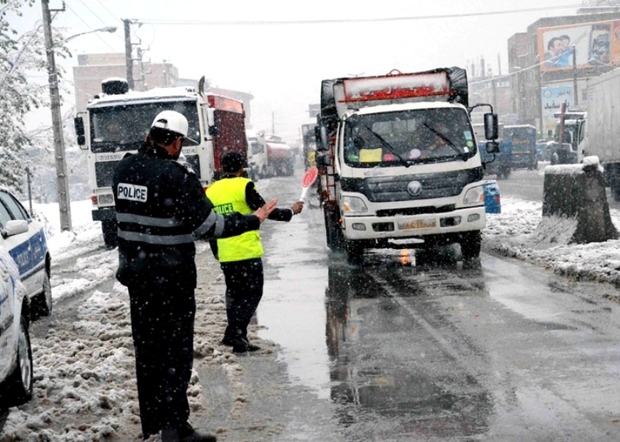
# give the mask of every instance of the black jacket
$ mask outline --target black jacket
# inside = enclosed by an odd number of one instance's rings
[[[206,196],[196,175],[171,158],[165,149],[151,144],[145,144],[137,154],[125,157],[116,168],[113,180],[113,191],[115,199],[118,228],[119,265],[116,277],[124,286],[160,276],[167,278],[179,278],[196,284],[195,249],[195,239],[224,238],[260,228],[260,221],[256,216],[235,214],[224,217],[212,210],[213,206]]]

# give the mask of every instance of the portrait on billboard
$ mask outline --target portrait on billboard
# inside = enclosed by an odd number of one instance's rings
[[[546,71],[565,69],[572,69],[574,63],[578,69],[579,68],[617,64],[620,60],[620,21],[609,21],[605,22],[593,23],[538,29],[538,45],[539,57],[542,61],[540,66],[541,70]]]

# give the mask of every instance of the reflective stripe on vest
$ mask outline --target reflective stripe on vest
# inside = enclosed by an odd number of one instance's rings
[[[254,212],[247,204],[245,197],[245,191],[248,184],[251,180],[241,177],[225,178],[215,182],[207,188],[206,194],[213,204],[216,211],[221,214],[237,212],[246,215]],[[260,258],[263,254],[263,250],[261,242],[260,235],[258,230],[253,230],[234,237],[217,240],[218,250],[218,258],[220,262],[230,262],[256,258]]]
[[[128,213],[121,213],[117,212],[116,217],[119,226],[117,232],[117,236],[126,240],[146,243],[156,245],[175,245],[191,243],[202,236],[215,225],[213,237],[220,237],[223,231],[225,221],[224,217],[212,211],[201,225],[193,233],[169,234],[160,234],[166,230],[159,229],[159,234],[136,231],[123,230],[120,223],[135,224],[141,227],[154,227],[171,228],[178,227],[182,225],[180,221],[174,218],[158,218],[132,214]]]

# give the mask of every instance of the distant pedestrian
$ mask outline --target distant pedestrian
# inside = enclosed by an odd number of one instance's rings
[[[184,144],[198,144],[187,137],[188,123],[183,115],[174,111],[163,111],[156,116],[145,142],[136,154],[125,157],[116,168],[113,181],[118,227],[119,265],[116,276],[119,281],[128,288],[131,310],[131,322],[136,362],[136,373],[143,439],[160,432],[163,442],[184,442],[217,441],[215,436],[194,430],[188,422],[190,412],[187,393],[193,362],[193,343],[195,304],[194,292],[197,281],[195,261],[195,238],[221,238],[257,230],[262,222],[275,207],[275,200],[244,216],[232,213],[225,217],[216,213],[208,200],[196,175],[177,162]]]
[[[228,323],[221,343],[232,347],[233,352],[259,351],[259,347],[250,343],[247,337],[247,328],[262,298],[264,281],[262,259],[263,249],[259,232],[255,230],[232,238],[220,239],[211,242],[214,254],[219,261],[225,277],[226,287],[226,306]],[[244,176],[244,157],[238,152],[229,152],[222,158],[222,167],[223,177],[208,187],[206,194],[213,203],[217,212],[222,214],[238,212],[246,214],[258,209],[264,205],[265,201],[257,191],[253,182]],[[275,208],[268,217],[269,219],[288,222],[303,209],[304,201],[297,201],[288,209]]]

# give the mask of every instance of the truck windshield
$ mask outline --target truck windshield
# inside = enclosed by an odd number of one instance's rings
[[[91,150],[96,153],[103,152],[112,152],[137,150],[143,143],[153,120],[158,113],[164,110],[174,110],[183,114],[188,119],[188,136],[196,140],[201,140],[198,112],[196,101],[185,100],[187,101],[167,101],[152,103],[129,103],[90,109],[90,118]]]
[[[460,108],[437,108],[357,115],[347,119],[345,129],[344,160],[349,166],[364,168],[377,166],[392,167],[422,163],[464,160],[476,154],[476,146],[467,111]]]

